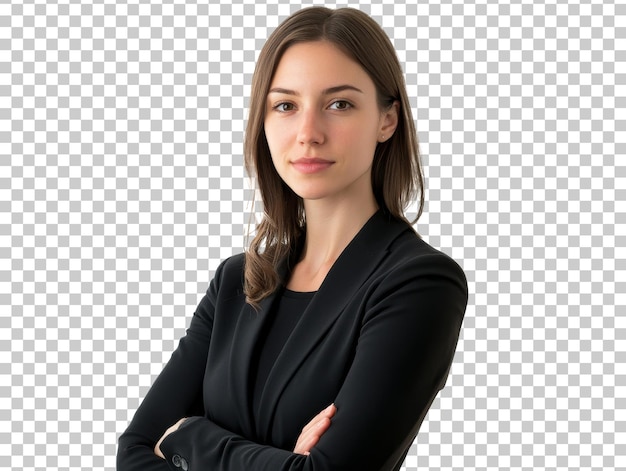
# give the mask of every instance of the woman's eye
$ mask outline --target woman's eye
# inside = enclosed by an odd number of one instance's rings
[[[336,110],[345,110],[350,109],[352,105],[348,102],[343,100],[337,100],[330,105],[330,108]]]
[[[294,108],[293,104],[286,102],[282,103],[280,103],[274,106],[275,111],[284,112],[292,111]]]

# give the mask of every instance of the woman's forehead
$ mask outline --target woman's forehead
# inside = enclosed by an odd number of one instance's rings
[[[283,54],[278,64],[270,85],[270,90],[281,89],[292,92],[296,95],[305,89],[310,90],[315,89],[322,93],[350,90],[354,92],[367,93],[374,89],[374,85],[371,79],[364,69],[359,64],[330,42],[323,41],[293,44]]]

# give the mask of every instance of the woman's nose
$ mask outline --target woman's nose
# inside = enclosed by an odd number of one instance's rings
[[[322,120],[319,111],[312,109],[311,109],[301,111],[298,133],[297,139],[300,144],[310,145],[311,144],[322,144],[325,139],[325,134],[323,128]]]

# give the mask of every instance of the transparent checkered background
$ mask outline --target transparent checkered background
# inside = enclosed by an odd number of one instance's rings
[[[278,23],[306,2],[207,1],[146,4],[13,2],[0,4],[0,459],[1,469],[52,470],[71,469],[114,470],[117,439],[181,336],[221,259],[243,250],[254,194],[242,168],[242,144],[251,73],[262,42]],[[609,2],[505,3],[426,2],[352,2],[376,18],[392,37],[404,66],[425,163],[428,205],[417,227],[427,241],[457,259],[467,273],[471,296],[451,376],[434,404],[406,460],[405,470],[614,470],[626,468],[626,7]]]

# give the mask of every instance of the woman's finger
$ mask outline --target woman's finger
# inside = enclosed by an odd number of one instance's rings
[[[182,418],[167,429],[155,445],[154,452],[159,458],[166,459],[161,451],[160,446],[164,439],[171,433],[177,430],[180,426],[187,418]]]
[[[317,443],[321,437],[328,429],[331,423],[331,419],[334,415],[336,411],[334,404],[332,404],[313,418],[303,429],[297,441],[294,449],[294,453],[308,455],[310,451]]]
[[[329,420],[333,416],[336,411],[336,405],[332,404],[318,414],[302,429],[302,433],[306,433],[310,429],[316,426],[318,422],[324,418],[328,418]]]

